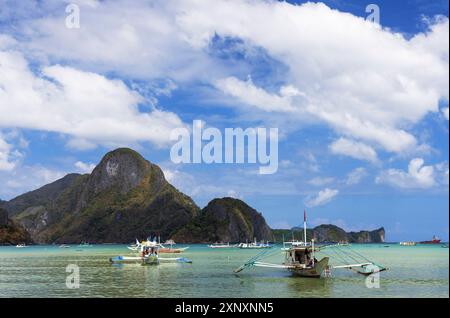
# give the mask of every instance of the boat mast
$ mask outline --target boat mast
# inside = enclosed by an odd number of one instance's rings
[[[304,243],[306,247],[307,242],[306,227],[306,210],[304,210]]]

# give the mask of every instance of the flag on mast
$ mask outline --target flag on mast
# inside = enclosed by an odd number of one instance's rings
[[[304,210],[304,222],[306,222],[306,210]]]

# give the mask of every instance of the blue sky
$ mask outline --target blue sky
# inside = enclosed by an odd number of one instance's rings
[[[307,208],[309,225],[332,223],[350,230],[373,229],[384,225],[389,241],[428,239],[435,234],[448,241],[448,152],[448,1],[377,1],[381,26],[365,20],[368,2],[331,0],[316,3],[263,1],[201,2],[191,0],[159,2],[146,1],[131,5],[123,1],[1,1],[0,14],[0,198],[8,199],[57,179],[70,172],[88,173],[107,151],[122,146],[133,147],[149,160],[160,165],[171,182],[202,206],[215,197],[232,196],[241,198],[262,213],[273,228],[288,228],[302,223],[302,210]],[[258,127],[279,128],[279,171],[270,175],[260,175],[256,164],[174,164],[170,158],[170,133],[175,128],[192,126],[192,120],[203,120],[207,126],[220,129]],[[65,8],[70,2],[79,5],[80,28],[67,28]]]

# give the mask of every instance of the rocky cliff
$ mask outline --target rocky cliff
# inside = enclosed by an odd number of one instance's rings
[[[93,243],[112,242],[131,242],[137,237],[142,238],[152,233],[168,238],[194,218],[199,210],[193,200],[180,192],[167,182],[160,168],[146,160],[139,154],[131,149],[121,148],[106,154],[90,175],[69,175],[51,184],[13,199],[5,206],[13,214],[15,219],[30,232],[34,240],[41,243],[77,243],[85,240]]]
[[[307,229],[307,240],[314,238],[316,242],[322,243],[325,242],[336,242],[359,243],[382,243],[385,239],[385,231],[383,227],[372,231],[348,232],[337,226],[329,224],[323,224],[325,225],[320,225],[312,229]],[[299,240],[303,240],[303,230],[297,227],[290,230],[274,230],[274,236],[278,242],[282,242],[283,238],[287,241],[292,239],[292,236]]]
[[[90,175],[70,174],[61,179],[38,189],[19,196],[7,202],[0,200],[0,210],[2,207],[10,213],[1,210],[0,217],[4,242],[29,242],[30,236],[36,243],[78,243],[82,241],[88,241],[92,243],[128,243],[137,238],[144,238],[150,235],[159,235],[164,238],[171,237],[181,243],[241,242],[257,240],[282,242],[282,236],[289,240],[293,231],[297,239],[301,239],[303,235],[301,230],[271,230],[261,214],[241,200],[230,198],[214,199],[201,211],[191,198],[180,192],[167,182],[160,168],[146,160],[139,154],[131,149],[121,148],[106,154]],[[348,233],[333,225],[322,225],[307,231],[308,241],[313,237],[319,242],[350,242],[367,243],[384,241],[384,229]]]
[[[21,226],[10,220],[8,216],[8,212],[2,208],[0,208],[0,245],[15,245],[21,243],[27,243],[27,244],[32,242],[31,238],[28,232]]]
[[[242,201],[234,198],[213,199],[191,222],[173,236],[173,239],[178,242],[200,243],[221,242],[241,242],[252,241],[256,238],[259,241],[273,241],[272,232],[262,215]]]

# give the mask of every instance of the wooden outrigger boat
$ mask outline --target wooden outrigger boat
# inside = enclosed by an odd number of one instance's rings
[[[240,243],[237,247],[241,248],[242,249],[259,249],[272,248],[272,244],[271,246],[268,242],[266,243],[263,242],[259,243],[258,244],[255,237],[255,241],[251,243]]]
[[[160,257],[160,253],[161,245],[155,241],[151,241],[147,241],[139,244],[139,256],[119,256],[113,257],[109,259],[111,263],[115,264],[132,263],[140,263],[143,265],[157,265],[162,262],[171,263],[192,263],[192,260],[182,257],[174,258],[170,258]]]
[[[230,243],[225,244],[223,243],[216,243],[208,245],[209,248],[234,248],[239,246],[237,245],[230,245]]]
[[[304,241],[291,244],[288,248],[284,243],[282,250],[285,254],[284,261],[280,264],[265,262],[261,260],[277,254],[279,250],[266,250],[252,258],[241,266],[234,270],[236,274],[248,268],[254,267],[275,268],[288,270],[295,276],[319,278],[325,273],[327,277],[331,275],[331,269],[349,269],[363,275],[368,275],[387,270],[385,267],[374,263],[358,252],[352,249],[347,245],[335,244],[316,246],[314,240],[309,243],[306,238],[306,211],[304,217]],[[333,255],[343,263],[338,265],[330,265],[330,259]],[[316,259],[317,253],[325,255],[319,260]]]
[[[175,248],[172,246],[176,244],[172,239],[168,241],[163,244],[167,244],[171,247],[167,247],[161,244],[162,243],[157,243],[159,246],[159,253],[181,253],[188,249],[190,247],[179,248]],[[127,247],[130,250],[135,252],[139,252],[139,251],[143,245],[148,244],[148,242],[151,242],[148,238],[147,241],[139,242],[136,238],[136,244],[133,244]]]

